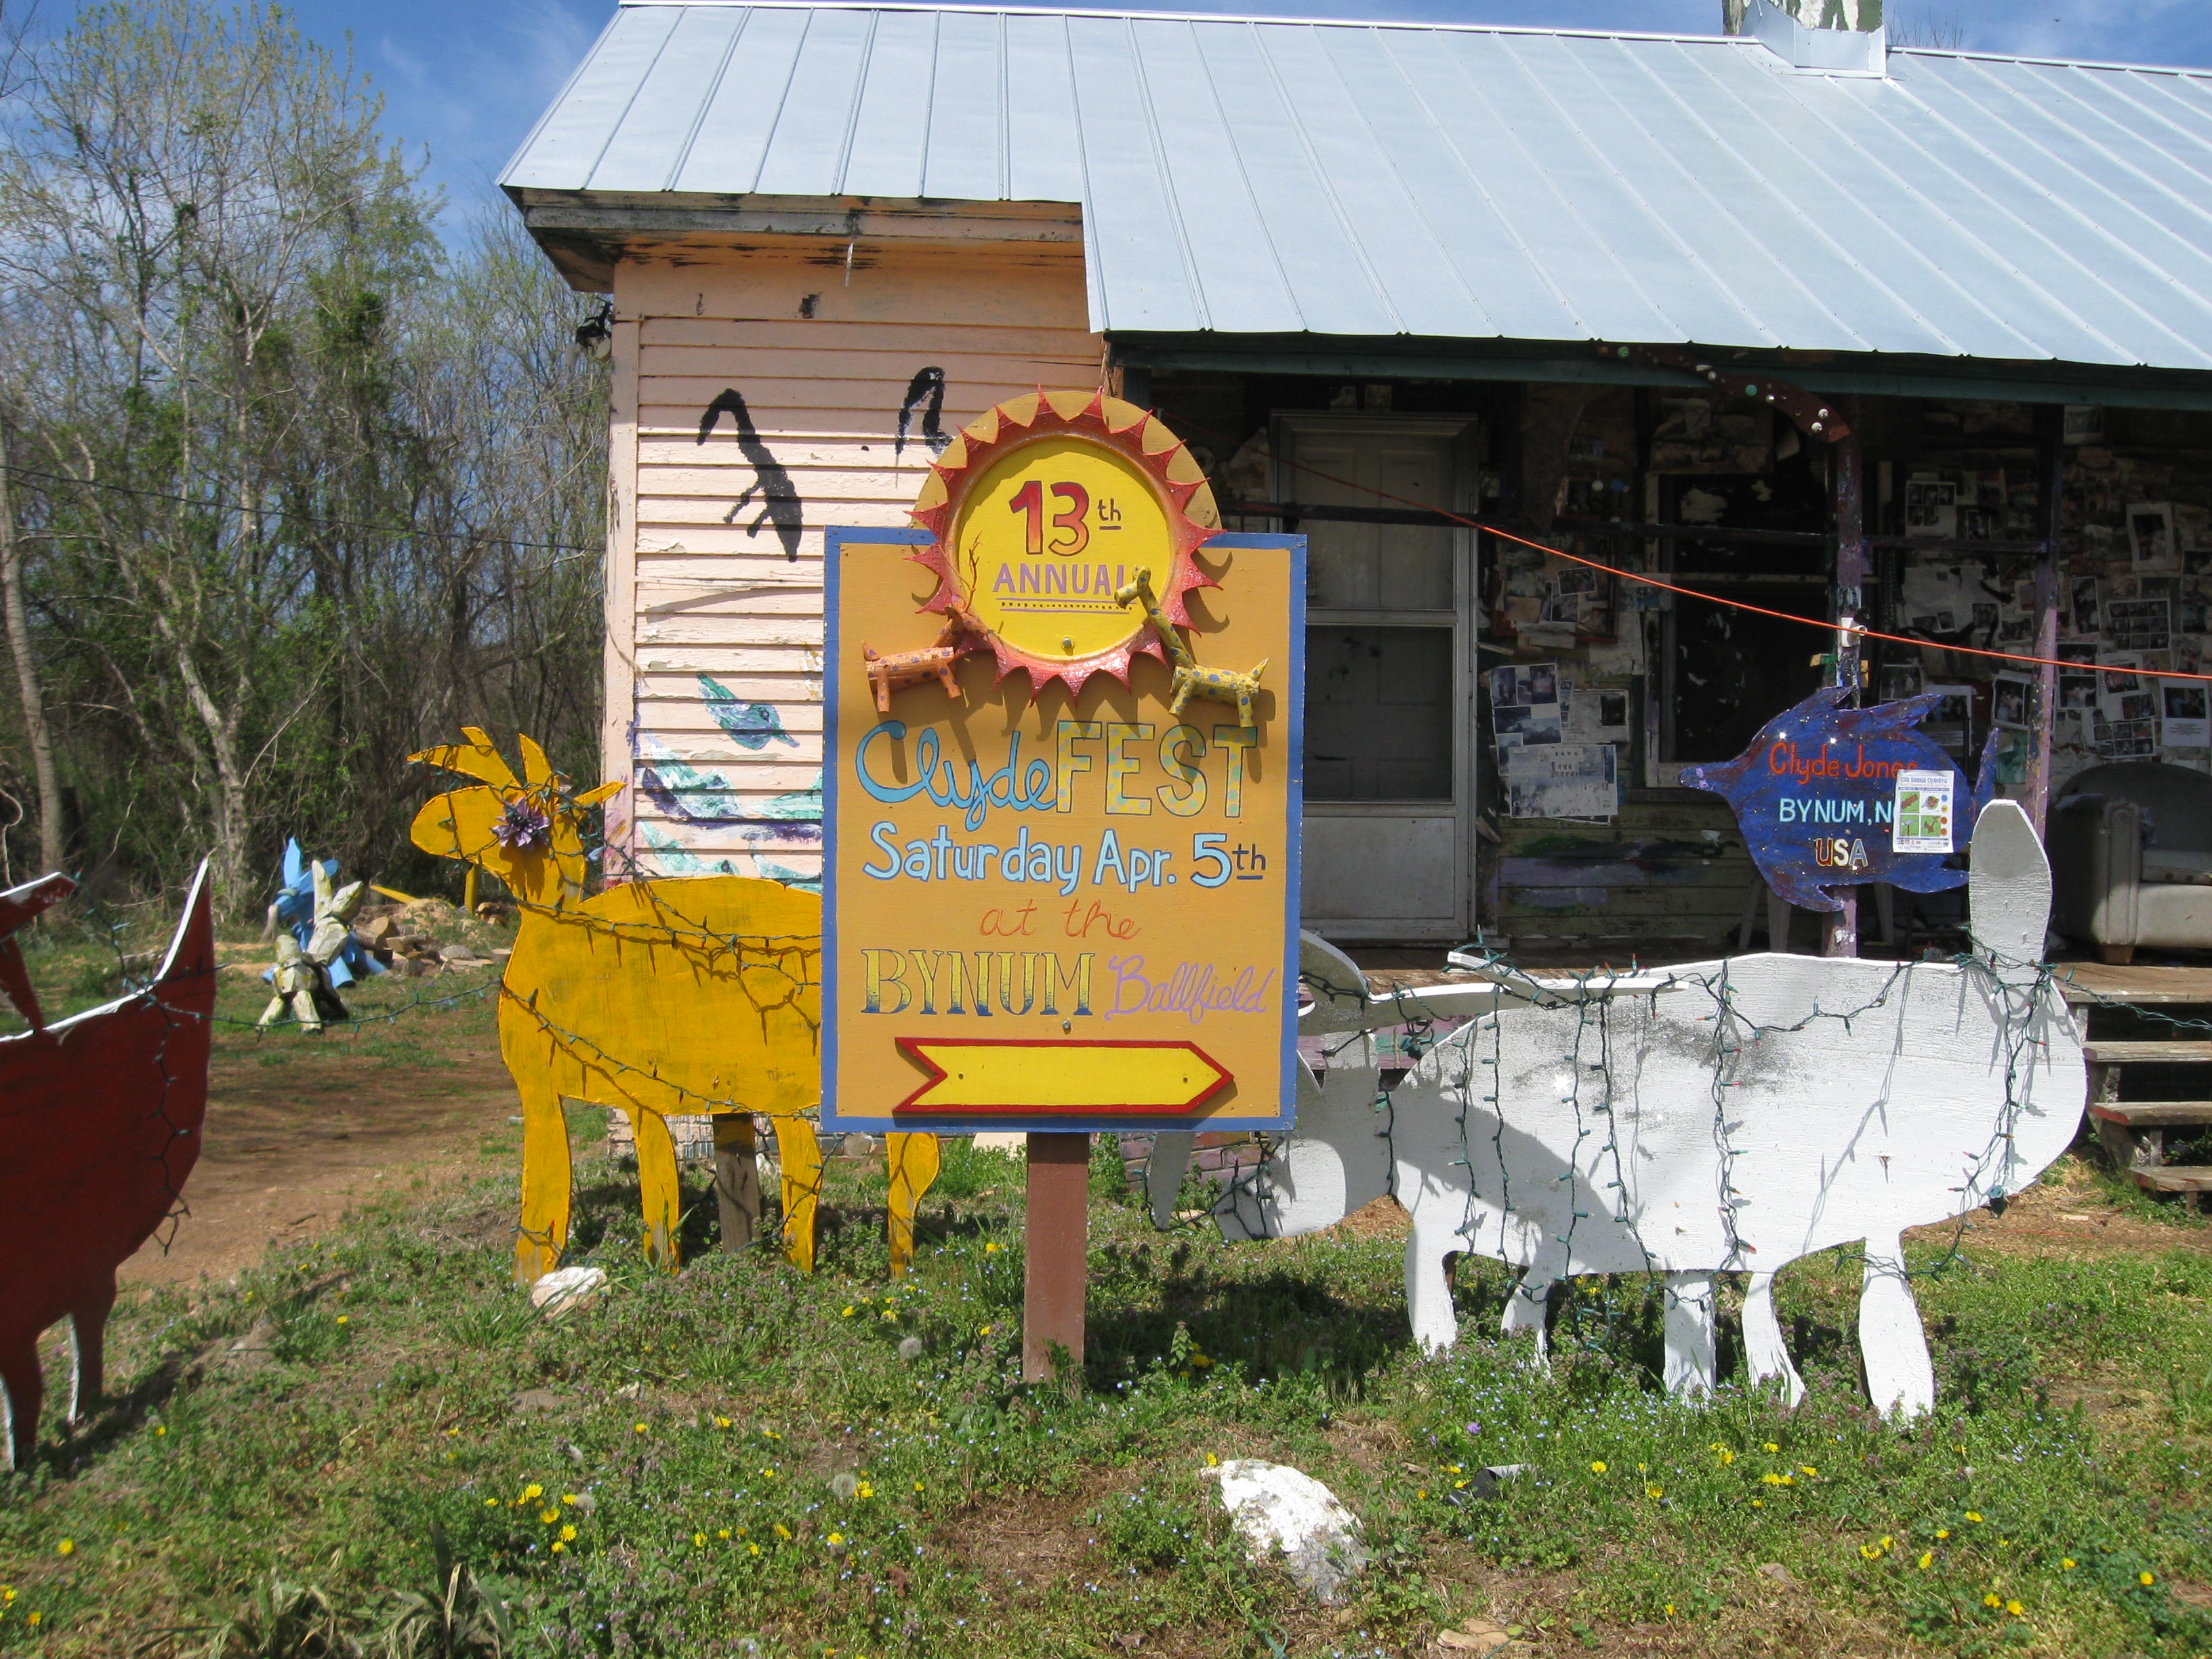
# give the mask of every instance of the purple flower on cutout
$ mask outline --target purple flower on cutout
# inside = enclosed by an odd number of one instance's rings
[[[519,850],[544,847],[550,840],[550,819],[544,812],[526,801],[511,801],[492,828],[493,837],[503,847]]]

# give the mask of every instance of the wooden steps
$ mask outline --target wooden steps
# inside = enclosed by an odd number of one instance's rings
[[[2085,1044],[2084,1059],[2090,1065],[2160,1064],[2212,1064],[2212,1041],[2118,1041],[2094,1040]]]
[[[2160,1128],[2212,1124],[2212,1101],[2093,1102],[2090,1109],[2095,1118],[2133,1128]]]
[[[2201,1210],[2212,1191],[2212,1166],[2166,1162],[2169,1136],[2190,1139],[2212,1130],[2212,1042],[2199,1035],[2212,1020],[2212,969],[2078,963],[2058,967],[2055,975],[2084,1034],[2084,1056],[2088,1070],[2088,1121],[2114,1165],[2148,1192],[2181,1195]],[[2124,1071],[2158,1067],[2156,1079],[2132,1079],[2133,1091],[2122,1086]],[[2123,1097],[2132,1091],[2193,1095],[2198,1098],[2140,1099]],[[2170,1067],[2194,1068],[2179,1090]]]
[[[2212,1166],[2161,1165],[2130,1171],[2137,1183],[2150,1191],[2190,1194],[2193,1197],[2212,1191]]]

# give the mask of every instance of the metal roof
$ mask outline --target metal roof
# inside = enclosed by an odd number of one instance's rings
[[[956,7],[626,3],[504,173],[508,190],[765,197],[1079,203],[1094,325],[1124,331],[1658,342],[2202,369],[2212,367],[2212,74],[1893,49],[1883,76],[1800,70],[1754,39]]]

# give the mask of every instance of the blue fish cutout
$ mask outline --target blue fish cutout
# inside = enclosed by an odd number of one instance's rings
[[[741,748],[757,752],[774,741],[797,748],[799,741],[784,729],[776,708],[766,702],[741,703],[735,695],[706,675],[698,676],[702,697],[716,722]]]
[[[1933,893],[1963,886],[1968,874],[1942,854],[1898,853],[1893,848],[1891,812],[1897,773],[1905,769],[1951,772],[1959,810],[1954,839],[1961,848],[1995,791],[1996,732],[1991,731],[1973,787],[1948,755],[1916,727],[1943,698],[1938,692],[1865,708],[1840,708],[1847,690],[1827,686],[1767,723],[1743,756],[1732,762],[1684,768],[1681,783],[1721,794],[1734,810],[1752,859],[1775,896],[1796,907],[1828,913],[1842,909],[1832,887],[1883,882],[1915,892]]]

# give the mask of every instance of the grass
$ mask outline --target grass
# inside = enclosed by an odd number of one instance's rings
[[[1507,1286],[1487,1263],[1462,1269],[1463,1342],[1450,1358],[1423,1359],[1405,1336],[1398,1238],[1379,1232],[1230,1247],[1196,1231],[1160,1236],[1102,1179],[1093,1200],[1091,1340],[1083,1389],[1019,1383],[1020,1167],[952,1142],[915,1275],[888,1279],[880,1163],[833,1159],[817,1272],[804,1277],[767,1252],[699,1253],[680,1276],[649,1274],[635,1256],[635,1186],[602,1159],[580,1164],[577,1255],[608,1268],[611,1292],[557,1324],[543,1322],[504,1280],[512,1179],[392,1201],[223,1285],[137,1297],[118,1311],[112,1338],[120,1399],[73,1441],[49,1422],[46,1456],[0,1494],[1,1651],[96,1655],[191,1650],[279,1579],[315,1588],[357,1633],[432,1589],[441,1547],[507,1605],[523,1654],[1318,1654],[1421,1651],[1441,1625],[1489,1612],[1547,1648],[1735,1653],[1784,1628],[1798,1651],[2180,1655],[2212,1647],[2203,1474],[2212,1431],[2212,1259],[2193,1249],[2098,1260],[1977,1260],[1972,1251],[1919,1285],[1942,1376],[1936,1418],[1904,1433],[1864,1411],[1850,1370],[1855,1264],[1830,1255],[1785,1272],[1778,1293],[1814,1395],[1796,1413],[1741,1391],[1686,1406],[1656,1390],[1659,1307],[1644,1283],[1583,1281],[1559,1313],[1554,1365],[1538,1375],[1486,1338]],[[1318,1610],[1277,1574],[1243,1563],[1200,1474],[1210,1456],[1286,1461],[1324,1480],[1362,1517],[1377,1559],[1349,1609]],[[1474,1469],[1532,1465],[1485,1500]],[[695,1185],[688,1231],[707,1244],[712,1200]]]
[[[817,1272],[802,1276],[769,1251],[714,1251],[712,1198],[691,1175],[682,1274],[651,1274],[638,1259],[635,1180],[593,1151],[599,1113],[577,1111],[578,1200],[570,1258],[607,1268],[609,1293],[556,1323],[538,1317],[506,1278],[515,1179],[466,1173],[392,1195],[311,1244],[280,1249],[234,1281],[128,1295],[110,1328],[112,1401],[73,1437],[50,1416],[37,1463],[0,1486],[0,1655],[313,1652],[331,1632],[362,1642],[404,1619],[413,1632],[510,1629],[520,1655],[1297,1656],[1430,1652],[1438,1629],[1480,1613],[1518,1632],[1525,1652],[2193,1656],[2212,1649],[2212,1552],[2203,1499],[2212,1449],[2212,1262],[2197,1222],[2085,1168],[2069,1169],[2068,1200],[2130,1229],[2140,1248],[2069,1256],[1929,1248],[1914,1255],[1942,1383],[1938,1412],[1909,1431],[1872,1419],[1855,1381],[1856,1261],[1832,1252],[1784,1271],[1777,1302],[1812,1395],[1798,1411],[1734,1388],[1700,1405],[1660,1393],[1661,1306],[1644,1279],[1585,1280],[1555,1298],[1554,1363],[1539,1373],[1492,1337],[1508,1282],[1495,1263],[1461,1265],[1459,1349],[1428,1360],[1407,1335],[1399,1234],[1370,1218],[1307,1239],[1227,1246],[1204,1231],[1154,1233],[1103,1154],[1093,1179],[1089,1352],[1079,1388],[1018,1382],[1023,1171],[1018,1160],[949,1141],[910,1279],[889,1279],[881,1160],[830,1160]],[[1362,1519],[1375,1559],[1349,1607],[1325,1610],[1241,1554],[1202,1471],[1236,1455],[1288,1462],[1328,1484]],[[451,975],[349,992],[360,1012],[396,1018],[313,1040],[222,1028],[216,1065],[295,1066],[304,1089],[467,1058],[489,1045],[490,1010]],[[52,1004],[113,995],[88,946],[33,953]],[[250,1022],[264,995],[246,975],[226,975],[222,1013]],[[1487,1498],[1478,1469],[1525,1466]]]

